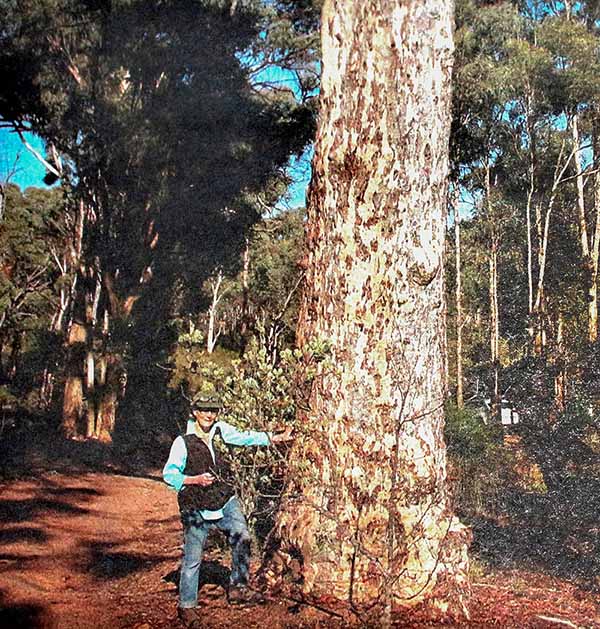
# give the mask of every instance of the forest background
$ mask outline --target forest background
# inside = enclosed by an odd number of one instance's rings
[[[318,362],[328,359],[326,342],[301,355],[295,346],[295,330],[304,262],[304,209],[286,209],[281,200],[291,182],[290,160],[304,155],[314,135],[319,69],[318,0],[161,3],[28,0],[2,3],[0,124],[15,133],[34,132],[45,141],[46,182],[54,187],[21,189],[12,182],[19,164],[5,153],[0,191],[0,431],[3,473],[8,476],[28,459],[32,436],[52,449],[63,437],[106,450],[136,466],[164,461],[171,439],[184,426],[186,399],[197,391],[218,392],[227,402],[229,420],[242,427],[277,428],[293,421]],[[600,238],[600,12],[595,2],[481,2],[457,1],[446,270],[449,369],[446,433],[457,510],[475,530],[474,550],[480,561],[509,566],[522,561],[589,586],[598,587],[599,422],[598,285]],[[252,521],[264,525],[276,508],[282,461],[254,452],[237,470]]]

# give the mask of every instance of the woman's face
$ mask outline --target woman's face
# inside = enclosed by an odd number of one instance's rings
[[[216,419],[218,413],[216,411],[208,410],[204,410],[194,409],[193,414],[197,426],[204,432],[209,432],[213,425]]]

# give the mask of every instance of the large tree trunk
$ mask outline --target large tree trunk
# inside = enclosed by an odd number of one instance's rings
[[[68,300],[73,303],[74,319],[67,342],[67,374],[65,383],[63,409],[63,427],[66,434],[71,437],[95,438],[110,443],[115,425],[121,381],[125,378],[125,374],[122,357],[108,349],[108,331],[110,319],[127,320],[143,289],[152,278],[151,266],[143,268],[138,280],[129,291],[121,289],[120,295],[116,281],[119,273],[111,269],[110,260],[101,260],[98,255],[86,265],[80,262],[85,205],[81,202],[73,259],[79,262],[79,270],[71,288],[72,294]],[[104,313],[100,323],[98,316],[99,309]],[[156,241],[155,236],[149,246],[152,250]],[[87,407],[87,418],[83,417]]]
[[[321,88],[321,118],[317,138],[307,224],[308,267],[298,337],[304,347],[318,338],[331,344],[332,366],[317,374],[302,429],[291,455],[290,485],[274,530],[281,543],[265,574],[269,580],[289,566],[301,573],[304,593],[325,594],[346,602],[364,619],[375,619],[377,606],[388,623],[393,603],[410,607],[420,604],[448,615],[465,616],[468,591],[466,546],[469,533],[452,514],[446,484],[446,458],[443,437],[443,407],[445,399],[446,339],[442,257],[445,231],[452,33],[452,3],[441,0],[362,0],[326,0],[322,20],[323,72]]]
[[[77,284],[78,288],[74,296],[74,315],[67,338],[67,361],[63,403],[63,431],[69,438],[89,438],[94,435],[96,419],[95,376],[95,362],[94,335],[97,311],[101,288],[99,269],[96,265],[79,268]]]
[[[99,391],[95,431],[94,436],[104,443],[112,442],[115,425],[118,402],[119,378],[123,371],[121,357],[113,353],[104,352],[98,361],[98,369],[97,382]],[[110,319],[109,312],[105,308],[102,325],[103,345],[107,346],[109,333]]]
[[[79,436],[84,409],[82,366],[83,355],[82,350],[87,341],[87,330],[85,324],[85,310],[82,297],[83,286],[79,286],[77,291],[77,282],[79,273],[75,273],[67,300],[71,309],[71,318],[67,325],[66,354],[65,382],[64,386],[63,401],[62,429],[66,437],[74,438]],[[81,259],[86,212],[84,203],[80,200],[73,233],[73,238],[68,254],[70,268],[77,268]],[[67,263],[63,268],[67,271]]]

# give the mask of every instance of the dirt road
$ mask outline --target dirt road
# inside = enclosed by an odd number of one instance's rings
[[[117,627],[170,626],[163,622],[175,617],[174,585],[163,580],[176,566],[179,555],[179,527],[175,499],[158,478],[139,478],[93,473],[69,476],[62,474],[45,473],[37,479],[0,484],[0,603],[4,609],[0,616],[5,626],[26,627]]]
[[[139,477],[107,472],[66,473],[46,471],[37,475],[0,484],[0,627],[8,629],[155,629],[178,628],[175,572],[179,564],[181,535],[175,495],[166,488],[157,471]],[[597,598],[591,592],[583,592],[571,584],[541,575],[528,575],[515,572],[483,575],[473,581],[473,622],[461,626],[510,628],[571,626],[580,627],[600,627]],[[297,607],[284,600],[271,600],[266,605],[247,609],[228,606],[222,585],[228,580],[228,554],[212,540],[207,551],[200,601],[206,611],[202,621],[207,628],[232,627],[245,628],[322,627],[340,627],[334,617],[308,606]],[[417,622],[413,615],[410,620],[399,621],[397,627],[421,627],[433,625]]]

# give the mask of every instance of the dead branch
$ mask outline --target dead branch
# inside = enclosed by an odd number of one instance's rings
[[[536,617],[544,621],[552,623],[558,624],[576,629],[580,629],[580,626],[574,624],[570,621],[554,617],[541,615],[536,615]]]

